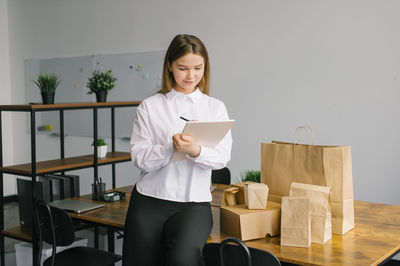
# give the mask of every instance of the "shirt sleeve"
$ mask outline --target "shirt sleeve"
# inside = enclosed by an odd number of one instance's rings
[[[201,151],[199,156],[195,158],[191,157],[188,154],[187,157],[200,167],[207,169],[215,170],[224,168],[231,158],[232,138],[230,129],[228,132],[218,145],[214,148],[204,147],[206,146],[201,146]],[[216,121],[223,121],[230,120],[225,106],[222,101],[217,110],[217,114]]]
[[[133,163],[141,170],[145,172],[156,170],[168,164],[172,155],[174,150],[172,141],[168,143],[164,144],[154,144],[150,128],[149,121],[148,113],[146,110],[145,106],[141,104],[138,108],[136,118],[134,122],[132,134],[130,143],[131,147],[131,158]]]

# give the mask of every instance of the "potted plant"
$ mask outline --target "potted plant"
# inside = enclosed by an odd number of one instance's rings
[[[32,80],[38,87],[41,93],[43,104],[54,104],[54,98],[56,89],[61,81],[59,76],[55,75],[54,73],[50,74],[49,75],[44,72],[40,74],[39,73],[37,80]]]
[[[260,178],[261,174],[260,170],[246,170],[241,173],[242,180],[243,182],[247,181],[251,181],[260,183]]]
[[[97,150],[98,158],[105,158],[107,154],[107,150],[108,146],[104,139],[100,138],[98,139],[97,140]],[[94,140],[91,146],[92,146],[92,150],[94,150]]]
[[[109,91],[115,87],[117,78],[115,78],[111,69],[105,72],[101,72],[97,70],[93,72],[91,77],[89,77],[87,84],[88,89],[89,87],[89,92],[86,94],[91,94],[95,93],[96,95],[97,102],[106,102],[106,99],[108,91]]]

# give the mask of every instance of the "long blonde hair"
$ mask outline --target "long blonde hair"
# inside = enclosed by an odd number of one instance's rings
[[[204,94],[209,95],[209,83],[210,67],[209,62],[208,53],[204,45],[200,39],[192,35],[180,34],[176,35],[169,46],[165,56],[163,68],[162,81],[162,87],[159,93],[165,94],[170,92],[175,83],[173,75],[169,70],[168,65],[172,65],[173,62],[179,58],[188,54],[191,53],[202,56],[204,60],[204,73],[202,78],[197,86]]]

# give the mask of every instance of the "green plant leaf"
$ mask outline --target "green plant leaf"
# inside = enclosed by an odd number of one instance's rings
[[[89,90],[88,94],[97,93],[95,92],[102,91],[108,91],[114,88],[115,87],[117,78],[114,76],[112,70],[108,70],[105,72],[101,72],[97,70],[92,73],[92,76],[88,78],[88,81],[86,85]]]
[[[44,72],[40,74],[39,74],[37,78],[37,80],[32,80],[39,89],[41,93],[55,93],[56,89],[60,83],[61,81],[60,77],[53,73],[48,75]]]
[[[107,145],[107,144],[104,139],[100,138],[98,138],[97,141],[97,146],[103,146]],[[92,146],[94,146],[94,140],[91,145]]]
[[[260,183],[260,178],[261,174],[260,170],[248,170],[241,172],[242,181],[251,181]]]

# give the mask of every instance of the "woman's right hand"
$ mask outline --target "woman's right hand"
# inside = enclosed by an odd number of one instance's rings
[[[174,147],[177,151],[181,151],[185,153],[194,158],[198,157],[200,155],[201,149],[200,145],[198,145],[192,137],[188,135],[176,134],[172,136]]]

